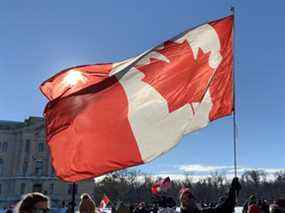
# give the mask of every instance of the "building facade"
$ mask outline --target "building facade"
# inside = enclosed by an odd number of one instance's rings
[[[72,184],[67,183],[60,180],[56,177],[52,167],[48,147],[45,141],[44,122],[43,118],[37,117],[30,117],[23,122],[0,121],[0,208],[7,207],[14,204],[21,199],[22,195],[31,192],[41,192],[49,196],[53,207],[61,207],[71,201],[72,195]],[[76,195],[77,205],[81,193],[85,192],[93,195],[95,185],[93,180],[79,182],[76,187]]]

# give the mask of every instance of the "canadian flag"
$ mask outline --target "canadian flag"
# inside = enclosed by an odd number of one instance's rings
[[[58,177],[66,181],[73,182],[98,176],[113,171],[148,162],[173,148],[184,135],[200,129],[207,126],[209,122],[232,113],[233,108],[232,55],[232,30],[233,16],[229,16],[222,19],[210,22],[187,31],[135,57],[120,62],[105,64],[86,65],[69,68],[60,72],[41,84],[40,88],[42,92],[49,100],[44,112],[46,123],[46,136],[52,159],[52,163]]]
[[[103,209],[106,208],[106,207],[110,201],[110,199],[105,195],[104,195],[100,203],[99,209]]]
[[[151,189],[151,192],[154,194],[158,194],[164,191],[167,191],[171,186],[171,181],[169,177],[167,177],[163,179],[162,178],[158,179],[153,185]]]

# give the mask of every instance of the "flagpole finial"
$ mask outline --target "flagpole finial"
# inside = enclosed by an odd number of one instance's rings
[[[231,5],[230,10],[232,13],[233,15],[235,12],[235,8],[236,7],[232,6]]]

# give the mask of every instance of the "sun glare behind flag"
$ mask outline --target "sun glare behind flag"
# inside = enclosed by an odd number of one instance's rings
[[[233,16],[229,16],[222,19],[210,22],[187,31],[137,56],[124,61],[113,63],[77,66],[64,70],[42,83],[40,87],[41,91],[49,100],[44,112],[46,123],[46,130],[47,142],[51,151],[52,163],[58,177],[64,180],[73,182],[85,179],[96,177],[109,172],[149,162],[174,147],[184,135],[200,129],[207,126],[209,122],[231,114],[233,109],[232,46],[232,32]]]

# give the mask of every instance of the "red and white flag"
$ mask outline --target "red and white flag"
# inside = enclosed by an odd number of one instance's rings
[[[102,209],[107,208],[105,207],[109,204],[110,200],[106,195],[104,195],[100,203],[99,208],[100,209]]]
[[[233,16],[229,16],[222,19],[210,22],[187,31],[137,56],[124,61],[113,63],[77,66],[64,70],[42,83],[40,87],[41,91],[49,100],[44,112],[46,123],[46,132],[47,140],[51,153],[52,163],[58,177],[64,180],[73,182],[98,176],[113,171],[148,162],[168,151],[176,145],[184,135],[200,129],[207,126],[209,122],[233,113],[232,46],[232,32]]]
[[[171,181],[169,177],[167,177],[163,179],[161,178],[155,182],[151,189],[151,192],[154,194],[159,194],[159,193],[167,191],[171,186]]]

